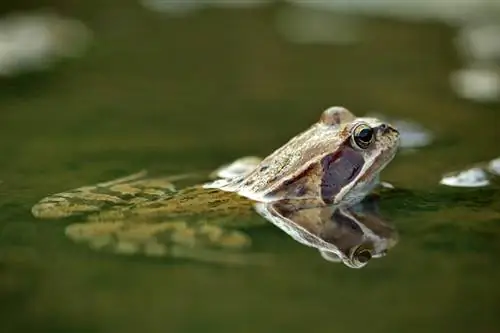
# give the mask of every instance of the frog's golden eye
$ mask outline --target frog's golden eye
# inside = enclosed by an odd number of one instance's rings
[[[374,138],[374,132],[373,128],[364,123],[356,126],[352,131],[352,141],[355,146],[361,149],[365,149],[369,147],[369,145],[373,142]]]

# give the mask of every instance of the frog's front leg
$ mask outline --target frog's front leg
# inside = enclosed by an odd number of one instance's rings
[[[150,257],[161,257],[187,259],[212,263],[229,264],[265,264],[269,262],[267,255],[250,253],[251,239],[245,233],[235,230],[231,230],[203,223],[188,223],[184,221],[171,221],[151,224],[151,223],[132,221],[112,221],[110,222],[98,222],[76,223],[68,226],[65,231],[67,237],[78,243],[86,243],[94,250],[129,255],[144,255]]]

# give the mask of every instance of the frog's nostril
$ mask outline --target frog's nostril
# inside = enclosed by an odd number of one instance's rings
[[[380,133],[384,134],[388,134],[389,133],[394,132],[398,133],[397,129],[389,125],[385,124],[381,124],[378,128],[379,128]]]
[[[377,132],[380,134],[386,134],[388,131],[388,126],[386,124],[382,124],[377,127],[378,132],[377,130]]]

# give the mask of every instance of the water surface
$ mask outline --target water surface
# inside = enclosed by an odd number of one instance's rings
[[[0,314],[2,332],[308,332],[494,332],[499,330],[500,272],[498,266],[500,222],[497,190],[446,190],[437,185],[442,173],[498,155],[498,106],[479,106],[457,99],[448,86],[448,72],[459,65],[452,46],[453,31],[437,24],[414,24],[369,20],[363,42],[349,46],[293,45],[281,39],[272,27],[275,8],[243,11],[209,10],[181,19],[172,19],[140,9],[133,3],[99,5],[64,5],[64,10],[86,21],[96,34],[96,41],[86,57],[60,66],[53,72],[0,81],[0,180]],[[323,260],[315,250],[302,246],[272,225],[252,232],[257,247],[278,257],[275,267],[223,267],[187,261],[120,257],[93,252],[64,238],[64,224],[35,221],[28,209],[44,195],[138,171],[143,168],[169,173],[211,169],[242,155],[265,155],[317,120],[321,111],[331,105],[343,105],[360,115],[373,111],[416,121],[436,133],[434,144],[415,153],[398,156],[382,175],[384,179],[419,194],[418,200],[390,199],[381,206],[386,217],[393,219],[401,235],[400,243],[384,258],[375,260],[359,271]]]

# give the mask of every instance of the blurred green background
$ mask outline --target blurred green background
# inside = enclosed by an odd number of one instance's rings
[[[243,155],[266,155],[318,119],[322,110],[331,105],[343,105],[359,116],[375,111],[392,118],[413,120],[430,130],[436,138],[432,144],[413,153],[398,155],[383,174],[383,179],[416,191],[436,191],[441,174],[498,156],[498,103],[477,103],[457,97],[449,85],[449,74],[462,65],[453,44],[456,28],[438,21],[408,21],[367,15],[354,26],[341,24],[335,35],[352,26],[357,37],[349,43],[293,43],[280,34],[276,20],[288,4],[236,9],[209,7],[180,16],[151,11],[135,1],[47,1],[2,2],[0,9],[4,14],[49,6],[61,15],[82,21],[92,32],[92,39],[81,57],[59,62],[48,70],[0,78],[0,267],[0,332],[243,332],[472,332],[499,332],[500,274],[498,263],[499,211],[496,190],[468,190],[476,200],[469,205],[399,214],[387,206],[386,215],[394,218],[402,240],[387,257],[373,261],[365,269],[355,270],[325,261],[314,250],[301,245],[272,225],[252,233],[257,245],[280,258],[276,267],[222,267],[185,261],[163,261],[102,255],[72,243],[64,237],[64,223],[48,223],[32,219],[29,208],[45,195],[130,173],[145,168],[170,173],[211,169]],[[433,204],[439,205],[439,196],[432,196]]]

